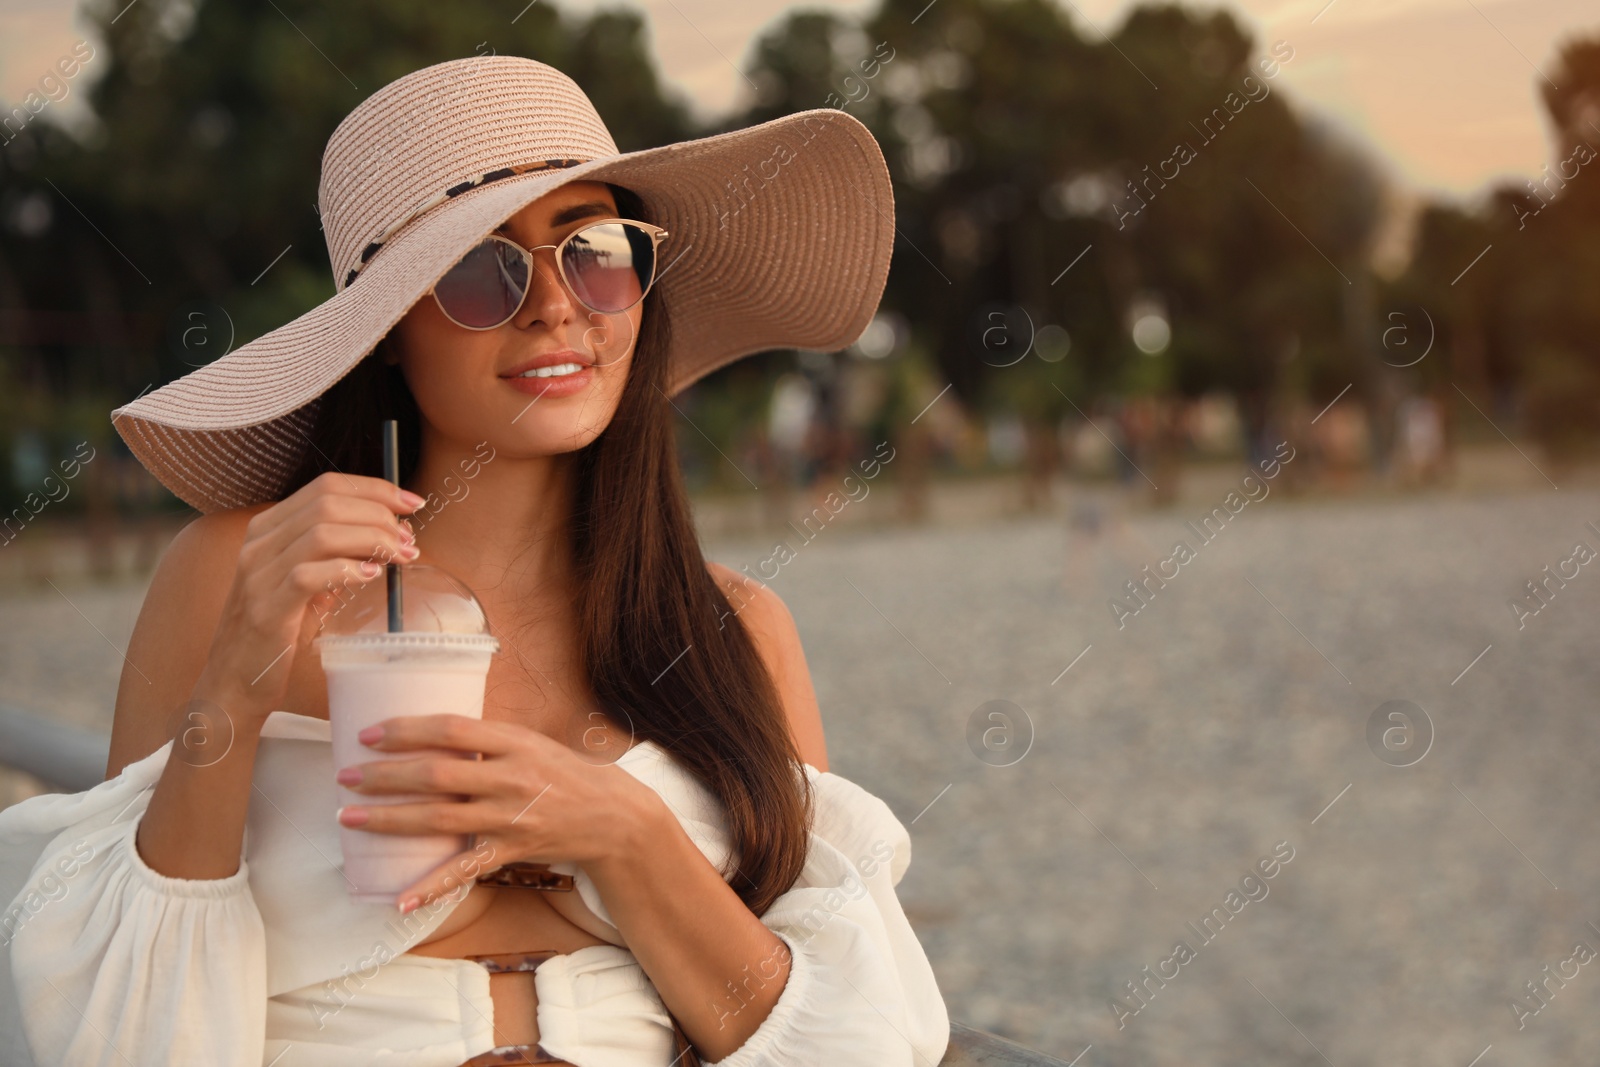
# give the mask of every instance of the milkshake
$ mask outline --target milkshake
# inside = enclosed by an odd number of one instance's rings
[[[436,568],[413,564],[404,568],[405,607],[402,632],[385,632],[380,608],[365,589],[338,613],[315,641],[326,676],[334,769],[377,761],[473,757],[463,752],[434,748],[385,753],[357,741],[360,731],[390,718],[448,713],[482,719],[487,671],[500,643],[487,630],[481,607],[464,586]],[[392,903],[401,891],[471,844],[467,834],[424,835],[379,833],[339,825],[344,874],[352,901]],[[335,783],[339,806],[459,801],[445,794],[361,794]],[[381,581],[368,584],[381,590]]]

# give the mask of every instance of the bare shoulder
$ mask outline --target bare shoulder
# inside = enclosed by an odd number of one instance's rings
[[[250,519],[270,503],[200,515],[183,527],[168,546],[155,570],[130,639],[118,690],[106,776],[114,777],[128,764],[148,756],[168,740],[178,712],[189,697],[205,663],[213,635],[232,582]]]
[[[730,615],[736,615],[750,633],[779,693],[802,759],[822,772],[828,769],[825,741],[820,712],[799,635],[792,616],[783,600],[768,586],[723,564],[707,561],[707,568],[722,590],[728,602]]]
[[[803,666],[803,653],[794,621],[786,605],[774,590],[753,578],[722,564],[708,561],[707,568],[722,590],[729,606],[729,613],[737,616],[756,638],[765,658],[770,653],[787,666],[792,657],[798,655]]]

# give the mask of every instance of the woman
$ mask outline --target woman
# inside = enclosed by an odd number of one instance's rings
[[[147,467],[204,515],[182,531],[158,568],[126,656],[106,783],[82,795],[37,797],[0,814],[0,929],[11,963],[0,971],[0,1030],[18,1034],[6,1063],[577,1064],[938,1062],[949,1027],[932,973],[892,893],[909,860],[909,837],[881,800],[828,772],[820,718],[793,622],[773,592],[701,557],[673,456],[671,394],[718,365],[765,347],[841,348],[864,330],[881,293],[893,234],[888,174],[866,129],[839,112],[805,113],[749,130],[623,155],[571,79],[534,60],[490,56],[430,66],[386,86],[340,123],[324,157],[320,207],[339,293],[298,320],[112,413],[117,428]],[[480,722],[450,715],[389,720],[363,741],[379,751],[449,748],[480,757],[330,765],[325,678],[309,643],[351,580],[368,581],[389,561],[442,566],[477,592],[500,642]],[[384,906],[349,902],[341,885],[332,799],[334,776],[359,794],[440,793],[437,802],[340,808],[339,822],[376,834],[470,833],[474,845]],[[380,480],[374,445],[382,418],[401,422],[401,487]],[[548,893],[518,885],[529,870],[567,875],[572,891]]]

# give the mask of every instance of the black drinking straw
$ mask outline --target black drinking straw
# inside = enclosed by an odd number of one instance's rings
[[[392,561],[385,564],[386,575],[388,631],[394,633],[402,632],[402,591],[399,566]],[[384,477],[394,485],[399,486],[398,429],[397,420],[387,418],[382,424],[383,456]]]

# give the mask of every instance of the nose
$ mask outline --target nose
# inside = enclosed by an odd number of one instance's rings
[[[536,322],[542,322],[552,328],[558,327],[576,317],[582,309],[565,285],[555,259],[555,245],[537,245],[528,247],[532,262],[528,291],[512,322],[516,327],[526,329]]]

